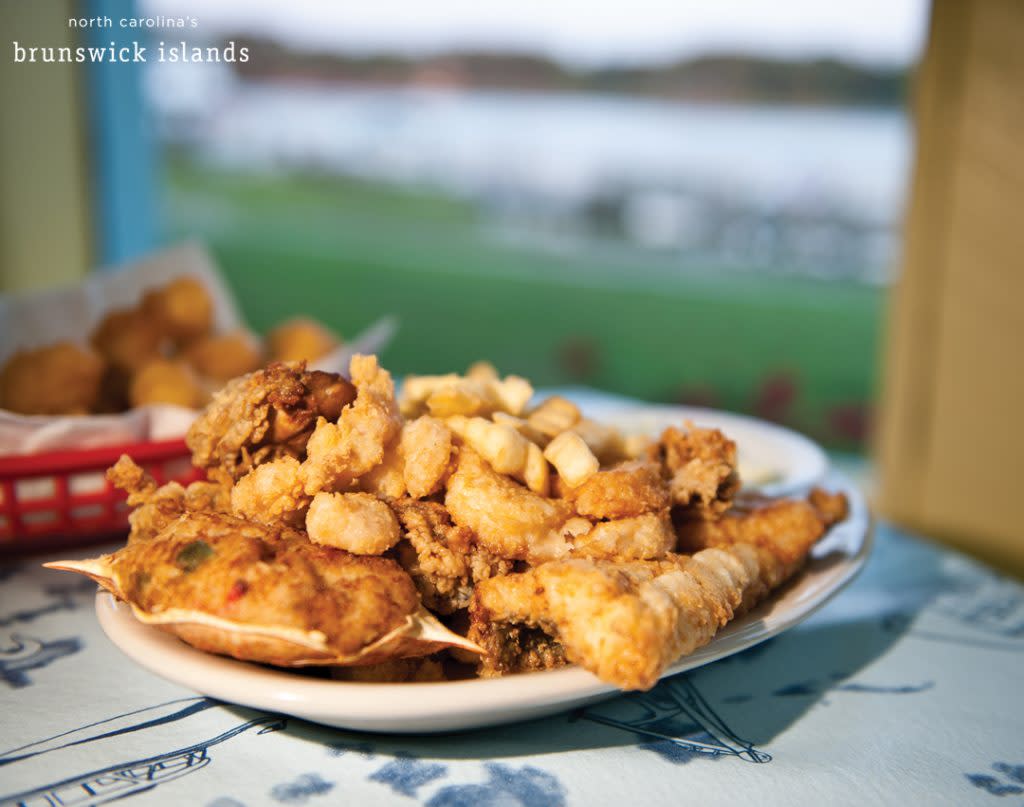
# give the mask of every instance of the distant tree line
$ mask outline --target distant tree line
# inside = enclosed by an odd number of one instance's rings
[[[314,81],[536,91],[613,93],[691,101],[892,106],[905,103],[909,74],[906,68],[860,65],[829,58],[789,60],[734,53],[720,53],[651,66],[611,66],[589,69],[568,66],[545,56],[528,53],[458,51],[417,58],[390,54],[360,55],[292,50],[272,40],[232,37],[250,50],[249,62],[235,66],[241,76],[254,79],[294,78]]]

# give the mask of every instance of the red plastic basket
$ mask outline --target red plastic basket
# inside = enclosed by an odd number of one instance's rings
[[[0,553],[25,553],[61,546],[84,545],[124,535],[128,528],[126,494],[115,488],[105,479],[104,472],[123,454],[127,454],[150,473],[160,484],[174,480],[184,485],[203,477],[203,472],[189,464],[190,453],[182,439],[175,439],[80,450],[0,457]]]

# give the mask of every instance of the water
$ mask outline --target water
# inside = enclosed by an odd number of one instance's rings
[[[305,85],[233,83],[189,119],[188,139],[208,160],[243,168],[287,167],[320,170],[392,183],[425,185],[475,201],[509,232],[521,229],[535,236],[570,233],[617,237],[642,247],[731,256],[742,263],[758,256],[761,263],[812,267],[852,267],[852,274],[868,274],[891,261],[904,202],[911,143],[907,119],[902,110],[693,104],[615,96]],[[163,107],[165,125],[181,117],[181,109]]]

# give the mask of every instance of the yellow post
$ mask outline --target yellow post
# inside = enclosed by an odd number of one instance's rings
[[[37,46],[76,47],[75,29],[69,29],[68,20],[78,6],[71,0],[39,2],[0,2],[0,164],[0,291],[24,290],[74,281],[84,275],[92,263],[90,228],[83,66],[75,64],[14,63],[14,42]]]
[[[918,76],[916,118],[918,149],[907,224],[902,273],[892,306],[878,450],[882,482],[880,505],[884,514],[1024,576],[1024,326],[1024,100],[1024,4],[1016,0],[934,0],[928,48]]]

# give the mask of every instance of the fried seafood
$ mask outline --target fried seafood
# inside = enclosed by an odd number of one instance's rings
[[[491,675],[546,668],[566,661],[579,664],[605,681],[625,689],[649,689],[675,660],[710,641],[719,629],[741,611],[749,609],[798,570],[824,529],[822,521],[781,523],[774,533],[758,533],[758,544],[738,540],[703,549],[692,555],[670,555],[661,560],[620,563],[596,560],[570,559],[542,564],[524,572],[482,581],[477,585],[471,608],[472,625],[469,636],[486,650],[481,673]]]
[[[474,533],[469,529],[454,525],[446,509],[438,503],[405,498],[391,504],[401,523],[403,540],[395,547],[395,557],[412,577],[426,607],[443,615],[468,607],[476,581],[512,572],[513,562],[496,557],[476,542]]]
[[[640,461],[628,461],[608,469],[597,472],[580,485],[565,491],[565,498],[572,502],[577,512],[582,516],[599,519],[622,519],[667,509],[672,502],[666,481],[662,477],[660,467],[655,463]]]
[[[312,499],[305,494],[300,462],[291,456],[284,456],[256,466],[236,482],[230,493],[231,509],[236,515],[266,524],[280,523],[295,528],[302,528]]]
[[[388,550],[399,540],[400,534],[398,521],[393,511],[384,501],[369,493],[332,493],[321,491],[314,496],[306,518],[306,530],[312,542],[345,550],[357,555],[378,555]]]
[[[126,455],[122,455],[116,463],[106,471],[107,481],[128,493],[127,503],[135,509],[129,514],[130,532],[128,538],[128,544],[150,540],[185,513],[196,512],[230,512],[230,488],[217,483],[205,481],[195,481],[185,487],[174,481],[159,486],[154,478]]]
[[[258,464],[284,456],[305,459],[307,441],[318,419],[337,420],[343,408],[355,398],[355,387],[339,375],[317,371],[306,371],[302,363],[292,364],[273,364],[264,369],[233,380],[220,390],[189,430],[186,441],[192,453],[193,464],[208,471],[211,476],[237,480]]]
[[[272,361],[314,361],[326,355],[340,345],[340,339],[333,333],[319,322],[305,317],[296,317],[278,325],[267,334],[266,340],[269,357]]]
[[[775,552],[794,561],[802,558],[807,548],[825,534],[825,529],[847,517],[847,500],[842,494],[831,494],[816,488],[805,501],[794,499],[775,500],[758,498],[738,499],[722,517],[714,521],[683,521],[678,524],[679,552],[694,552],[711,547],[723,547],[741,543],[756,546],[771,546]]]
[[[306,447],[307,458],[304,467],[307,493],[314,494],[320,491],[341,490],[382,462],[386,447],[399,435],[402,424],[394,394],[394,387],[390,374],[379,367],[376,357],[355,355],[351,360],[350,373],[356,392],[355,402],[342,410],[335,424],[324,417],[320,417]]]
[[[701,429],[689,424],[685,431],[670,427],[664,431],[659,441],[649,452],[651,458],[662,463],[668,478],[673,503],[690,518],[713,519],[726,510],[739,488],[736,445],[716,429]]]
[[[481,545],[497,556],[508,559],[538,561],[565,556],[569,550],[569,542],[560,530],[574,515],[571,504],[567,501],[542,497],[495,471],[471,449],[463,448],[459,453],[458,463],[448,482],[445,505],[455,523],[474,532]]]
[[[555,396],[530,408],[531,386],[513,375],[502,379],[490,365],[476,365],[464,376],[413,377],[397,402],[391,377],[372,356],[355,356],[350,363],[352,382],[296,364],[277,364],[232,381],[214,399],[187,435],[194,464],[207,470],[211,482],[162,486],[125,456],[109,471],[110,480],[129,492],[132,532],[125,550],[96,560],[57,566],[90,575],[130,604],[140,620],[167,628],[202,650],[283,665],[367,665],[330,674],[348,681],[416,681],[463,675],[481,653],[480,674],[488,676],[578,664],[623,689],[649,689],[676,659],[708,642],[733,616],[757,604],[802,567],[814,543],[847,512],[845,497],[816,490],[803,502],[737,496],[736,445],[716,429],[666,429],[657,441],[625,437],[617,429],[586,419],[572,402]],[[445,647],[445,665],[425,657]]]
[[[410,496],[417,499],[426,497],[439,491],[450,466],[453,450],[453,437],[449,428],[441,421],[432,417],[424,416],[406,423],[402,428],[400,446],[403,463],[403,475],[405,486]]]
[[[643,559],[660,557],[672,549],[676,540],[666,510],[625,519],[594,522],[577,514],[570,500],[540,496],[505,476],[497,473],[473,451],[464,448],[460,451],[457,467],[448,482],[445,505],[455,523],[472,531],[481,545],[495,556],[510,560],[523,560],[534,563],[572,556],[618,559]]]
[[[393,560],[360,556],[310,543],[299,531],[257,524],[226,515],[192,513],[175,520],[151,540],[133,544],[112,554],[88,561],[61,561],[45,565],[88,575],[130,605],[139,620],[170,631],[198,649],[242,659],[285,666],[367,664],[408,656],[427,655],[452,644],[473,651],[476,646],[448,630],[421,608],[412,580]]]
[[[104,370],[104,361],[96,352],[69,342],[62,342],[37,349],[16,352],[6,363],[0,373],[0,406],[11,411],[29,415],[84,414],[96,406],[100,397],[100,385]]]

